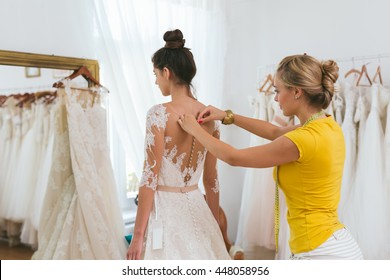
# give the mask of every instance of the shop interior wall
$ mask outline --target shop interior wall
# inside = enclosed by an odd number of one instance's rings
[[[243,115],[251,116],[253,112],[247,97],[258,94],[259,83],[265,75],[272,72],[276,64],[287,55],[307,53],[321,59],[334,59],[339,62],[341,78],[350,69],[354,66],[358,68],[367,63],[368,71],[371,77],[380,63],[385,86],[390,86],[390,37],[386,28],[390,25],[390,2],[382,0],[365,1],[361,0],[336,0],[322,1],[300,0],[228,0],[227,11],[228,34],[227,51],[225,70],[223,106]],[[222,205],[227,213],[229,225],[228,231],[233,241],[236,235],[242,190],[245,174],[245,168],[233,167],[220,163],[222,195]],[[248,133],[235,127],[223,127],[222,138],[237,148],[248,147],[250,138]]]

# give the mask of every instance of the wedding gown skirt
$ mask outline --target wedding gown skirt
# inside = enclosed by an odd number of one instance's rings
[[[119,260],[125,258],[127,246],[124,236],[124,226],[118,203],[117,192],[110,163],[107,142],[105,114],[104,110],[97,103],[92,107],[83,108],[76,100],[78,94],[68,86],[58,91],[60,105],[56,117],[52,165],[38,233],[38,249],[33,256],[33,259],[115,259]]]

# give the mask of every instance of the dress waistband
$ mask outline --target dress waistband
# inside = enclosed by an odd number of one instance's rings
[[[184,187],[175,187],[160,185],[158,185],[156,190],[159,191],[170,192],[185,193],[193,191],[197,189],[198,189],[198,184]]]

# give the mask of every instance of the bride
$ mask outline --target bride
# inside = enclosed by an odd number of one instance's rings
[[[164,96],[171,96],[171,101],[166,103],[153,106],[147,113],[144,166],[139,193],[139,201],[133,237],[127,253],[127,259],[230,259],[218,222],[219,218],[219,186],[216,165],[217,161],[195,138],[183,131],[177,122],[181,114],[191,114],[195,116],[204,109],[205,105],[196,100],[191,91],[191,82],[196,73],[196,66],[192,54],[188,48],[184,47],[185,42],[181,30],[174,30],[164,33],[165,46],[157,51],[152,58],[156,83]],[[219,129],[215,122],[210,122],[204,126],[205,130],[214,137],[219,138]],[[199,182],[202,172],[206,199],[198,187]]]

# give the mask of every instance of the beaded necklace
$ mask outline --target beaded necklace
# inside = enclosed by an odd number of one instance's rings
[[[321,110],[321,111],[318,112],[310,116],[310,118],[302,125],[305,126],[311,122],[312,121],[321,117],[325,115],[325,112]]]

